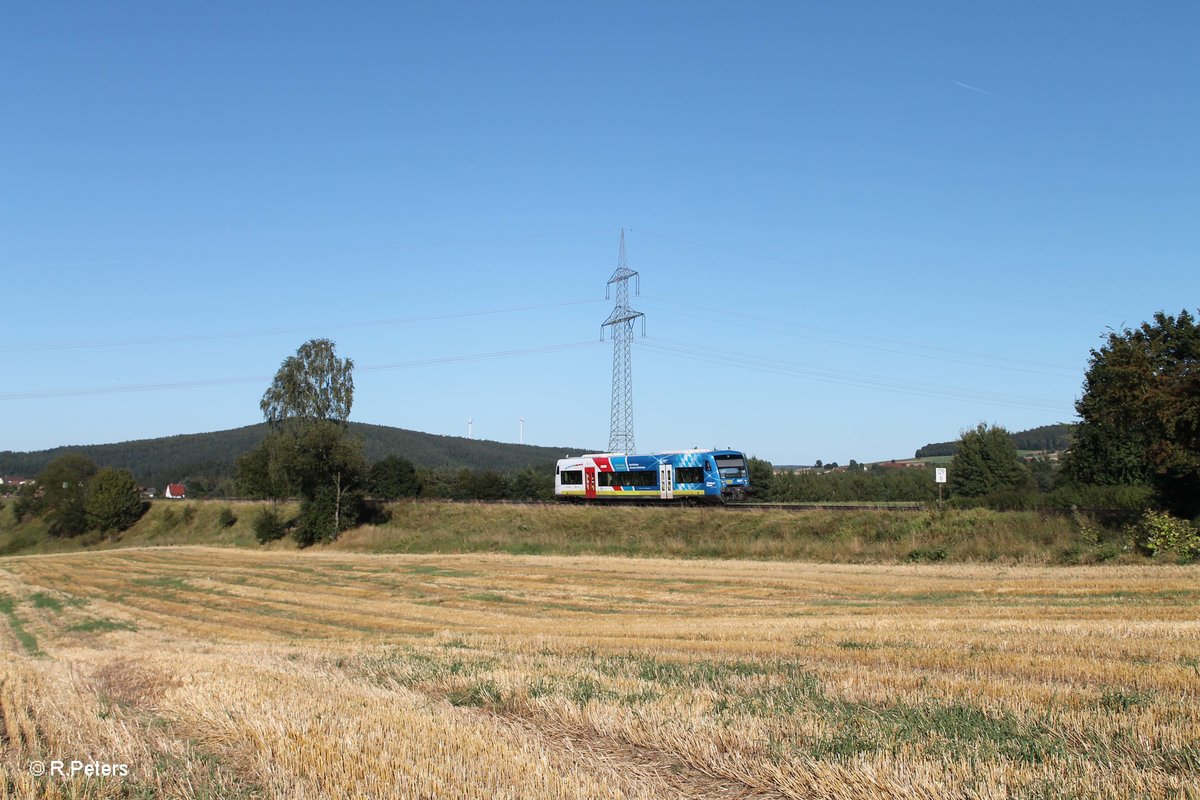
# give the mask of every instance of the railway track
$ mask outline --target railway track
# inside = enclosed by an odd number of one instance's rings
[[[931,507],[927,504],[918,502],[870,503],[783,503],[731,502],[727,503],[697,503],[686,507],[747,512],[764,511],[777,511],[796,512],[816,510],[845,511],[878,510],[913,511],[924,511]],[[669,506],[682,507],[682,503],[657,500],[627,500],[607,499],[588,502],[584,500],[523,501],[515,500],[485,501],[457,501],[441,499],[415,500],[415,502],[457,503],[481,505],[540,506],[583,506],[660,507]]]
[[[759,511],[786,511],[795,512],[815,510],[844,511],[873,510],[906,511],[923,511],[929,508],[927,504],[916,502],[903,502],[901,503],[748,503],[731,503],[720,506],[725,509],[750,512]]]

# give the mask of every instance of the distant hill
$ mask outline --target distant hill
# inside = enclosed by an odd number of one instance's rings
[[[1044,451],[1059,451],[1068,449],[1070,445],[1070,435],[1074,426],[1070,424],[1055,424],[1035,428],[1010,434],[1018,450]],[[953,456],[957,448],[957,441],[928,444],[918,449],[914,456],[918,459],[939,456]]]
[[[162,488],[168,482],[227,479],[233,476],[237,458],[257,445],[266,436],[268,429],[265,423],[216,432],[180,435],[110,444],[60,447],[36,452],[0,451],[0,474],[30,477],[37,475],[51,460],[66,452],[83,453],[98,465],[129,469],[140,485]],[[386,426],[351,422],[350,433],[363,439],[368,460],[374,462],[394,453],[408,459],[418,466],[432,468],[462,468],[510,471],[532,466],[545,466],[564,456],[597,451],[577,448],[522,445],[431,434]]]

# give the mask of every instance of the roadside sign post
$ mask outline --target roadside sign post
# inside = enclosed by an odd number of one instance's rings
[[[939,497],[938,501],[939,509],[941,509],[943,501],[942,499],[943,487],[947,480],[947,468],[939,467],[935,469],[935,481],[937,484]]]

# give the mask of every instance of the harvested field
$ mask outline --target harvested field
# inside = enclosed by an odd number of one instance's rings
[[[0,797],[827,798],[1200,798],[1200,573],[1190,567],[879,566],[504,555],[369,555],[183,547],[0,558],[0,745],[5,773]],[[35,777],[28,766],[57,759],[129,766],[124,777]]]

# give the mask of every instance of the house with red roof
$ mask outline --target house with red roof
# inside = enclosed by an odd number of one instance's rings
[[[163,496],[166,499],[182,499],[186,498],[186,488],[184,484],[178,483],[172,483],[167,486]]]

